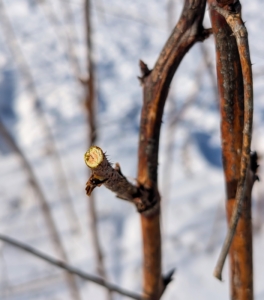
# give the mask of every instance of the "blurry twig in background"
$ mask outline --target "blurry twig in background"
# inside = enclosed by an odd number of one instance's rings
[[[37,193],[38,196],[37,199],[41,208],[48,232],[49,232],[52,243],[58,255],[62,259],[67,262],[67,256],[65,252],[58,232],[54,221],[52,215],[48,202],[38,180],[29,162],[23,152],[18,145],[15,140],[6,128],[4,124],[0,118],[0,133],[12,150],[17,154],[21,161],[24,169],[27,173],[31,184]],[[69,287],[72,299],[80,299],[79,293],[77,285],[73,276],[68,273],[65,273],[65,277]]]
[[[69,62],[76,79],[80,80],[81,76],[81,72],[76,53],[74,45],[75,45],[74,38],[74,33],[72,27],[74,24],[74,19],[71,10],[70,5],[68,1],[64,1],[61,5],[64,11],[64,19],[69,20],[71,24],[68,24],[66,29],[65,20],[63,28],[64,32],[64,36],[62,36],[60,26],[60,22],[57,16],[52,7],[52,5],[49,0],[38,0],[41,7],[43,7],[45,13],[50,22],[53,27],[55,32],[64,45],[65,47],[65,52],[68,57]]]
[[[61,199],[72,228],[74,232],[79,231],[79,225],[78,218],[75,213],[73,205],[71,199],[70,192],[67,180],[66,175],[63,168],[60,155],[56,147],[56,142],[51,129],[45,116],[45,113],[42,104],[38,95],[32,74],[29,66],[21,50],[11,23],[6,13],[3,2],[4,1],[0,0],[0,16],[1,28],[5,36],[6,42],[15,61],[22,78],[25,82],[26,88],[31,94],[34,99],[34,107],[38,115],[39,119],[43,127],[45,133],[48,138],[49,143],[48,148],[51,149],[51,154],[54,169],[54,173],[56,174],[58,185],[59,183],[59,191],[61,194]]]
[[[26,244],[22,243],[7,236],[0,234],[0,240],[1,240],[18,248],[22,249],[27,252],[57,267],[65,270],[70,276],[77,275],[83,279],[87,280],[104,287],[113,292],[115,292],[130,298],[138,300],[144,300],[144,298],[140,295],[126,290],[108,282],[101,278],[84,272],[63,262],[63,261],[55,259],[50,256],[35,249]],[[78,298],[73,298],[76,299]]]
[[[4,248],[4,247],[0,245],[0,257],[1,261],[0,266],[0,274],[2,278],[2,279],[0,283],[0,299],[4,299],[9,296],[8,295],[10,290],[10,285],[8,273],[8,269],[6,264],[3,252]]]
[[[96,129],[96,99],[95,72],[93,56],[93,48],[91,12],[91,4],[90,0],[85,0],[84,6],[85,18],[86,40],[87,61],[88,75],[88,80],[85,82],[83,82],[85,89],[85,105],[87,112],[89,131],[88,144],[88,148],[89,148],[96,143],[97,136]],[[100,245],[98,228],[97,223],[97,216],[95,202],[95,197],[92,193],[88,199],[88,211],[90,222],[90,226],[94,249],[95,250],[96,262],[98,274],[105,279],[107,278],[104,263],[102,250]],[[109,300],[113,299],[109,291],[108,298]]]

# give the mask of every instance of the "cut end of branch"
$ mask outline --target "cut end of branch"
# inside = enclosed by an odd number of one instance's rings
[[[86,164],[89,168],[93,169],[99,166],[101,162],[102,162],[104,158],[104,154],[100,147],[96,146],[91,146],[87,152],[85,153],[84,158]]]

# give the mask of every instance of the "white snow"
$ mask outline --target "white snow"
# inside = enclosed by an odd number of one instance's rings
[[[60,190],[47,138],[40,117],[35,111],[32,95],[26,91],[23,78],[17,69],[15,59],[11,56],[0,19],[0,65],[2,70],[13,70],[11,83],[15,89],[13,107],[16,114],[15,120],[1,114],[9,129],[30,162],[48,200],[62,240],[71,264],[89,273],[96,274],[96,265],[87,210],[87,197],[84,189],[89,173],[82,157],[87,149],[89,132],[84,104],[84,92],[74,75],[67,54],[65,25],[71,28],[71,20],[66,20],[60,5],[69,5],[74,14],[74,47],[77,54],[82,77],[86,77],[86,56],[83,7],[83,0],[52,1],[52,8],[58,19],[56,27],[49,20],[42,5],[50,5],[50,1],[16,0],[4,0],[5,7],[24,55],[31,69],[41,103],[61,157],[62,165],[68,181],[71,200],[77,219],[74,225],[65,212],[65,193]],[[168,118],[173,109],[180,110],[196,83],[195,73],[202,61],[200,45],[196,44],[187,54],[176,73],[165,110],[161,134],[159,164],[159,187],[162,198],[162,209],[163,269],[164,273],[176,267],[175,278],[168,287],[162,299],[184,300],[229,299],[228,269],[226,264],[223,276],[225,282],[218,282],[212,274],[226,231],[225,208],[225,191],[222,169],[208,158],[208,151],[198,142],[201,135],[206,139],[206,145],[214,157],[220,154],[219,114],[211,79],[205,69],[202,82],[194,102],[184,113],[172,137],[168,133]],[[166,1],[92,1],[94,52],[98,97],[97,111],[98,133],[98,145],[108,154],[111,161],[120,163],[123,173],[132,180],[136,179],[139,120],[142,101],[142,91],[137,78],[140,74],[138,63],[140,58],[152,68],[169,34]],[[102,187],[95,190],[99,234],[109,281],[136,292],[140,292],[142,285],[141,274],[142,248],[139,216],[133,206],[116,198],[111,192]],[[53,256],[58,257],[51,243],[36,193],[29,184],[29,178],[16,154],[10,151],[5,154],[0,148],[0,232],[15,238]],[[63,276],[63,272],[20,250],[0,242],[0,300],[40,300],[49,299],[66,300],[70,298]],[[264,123],[263,71],[264,63],[263,53],[264,39],[262,27],[264,1],[242,1],[244,19],[248,28],[254,75],[255,99],[255,117],[252,149],[258,151],[260,157],[264,155],[263,127]],[[255,300],[264,300],[263,273],[264,258],[263,203],[264,190],[262,182],[256,182],[253,193],[254,267],[254,286]],[[77,279],[82,299],[105,299],[106,291],[95,284]],[[166,151],[171,138],[173,149],[170,176],[166,179]],[[213,37],[204,42],[211,60],[215,59]],[[176,1],[174,16],[176,21],[181,11],[183,1]],[[5,74],[1,71],[0,82],[0,93]],[[207,10],[205,21],[206,27],[210,24]],[[259,171],[260,179],[264,178],[263,166]],[[116,294],[113,299],[129,299]],[[0,94],[2,103],[8,95]]]

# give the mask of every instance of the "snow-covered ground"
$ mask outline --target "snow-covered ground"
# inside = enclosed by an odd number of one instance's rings
[[[81,77],[86,77],[86,56],[83,5],[83,0],[36,1],[32,0],[4,0],[4,4],[21,48],[33,75],[41,104],[55,140],[68,182],[72,205],[78,219],[69,219],[65,203],[67,196],[57,179],[48,139],[39,116],[34,109],[34,99],[26,87],[25,78],[18,72],[17,63],[10,51],[8,42],[12,38],[6,33],[4,22],[0,20],[0,115],[33,167],[52,209],[52,213],[71,264],[89,273],[96,274],[96,265],[89,224],[87,200],[84,189],[88,174],[83,158],[88,142],[87,118],[83,102],[84,90],[76,79],[68,55],[66,33],[72,31],[75,50],[78,56]],[[185,57],[177,72],[172,85],[163,120],[159,161],[159,186],[162,197],[163,272],[176,268],[175,279],[168,287],[162,299],[198,300],[211,299],[218,300],[229,299],[228,274],[227,265],[224,271],[224,282],[220,283],[211,275],[226,232],[224,203],[225,197],[221,161],[219,118],[214,80],[204,67],[201,84],[197,87],[197,72],[202,66],[201,44],[196,44]],[[181,11],[183,1],[175,1],[175,6],[169,10],[172,20],[168,20],[167,1],[102,1],[92,2],[93,23],[94,57],[96,64],[98,100],[97,110],[98,134],[98,145],[107,152],[112,162],[119,162],[125,175],[133,180],[136,176],[139,118],[142,101],[141,89],[137,77],[139,73],[138,62],[141,58],[152,68],[170,32],[169,24],[175,23]],[[141,292],[141,267],[142,255],[139,217],[133,206],[116,198],[112,193],[103,187],[95,190],[99,232],[107,271],[108,280],[132,291]],[[19,159],[0,136],[0,233],[11,236],[57,258],[44,221],[38,198]],[[20,250],[0,242],[0,299],[11,300],[71,299],[61,271]],[[264,90],[263,81],[264,71],[263,0],[242,1],[244,17],[248,29],[254,75],[255,100],[254,131],[252,149],[264,156]],[[253,201],[255,300],[264,300],[264,256],[263,202],[264,192],[263,182],[257,182],[254,188]],[[105,299],[106,291],[97,285],[77,279],[82,299]],[[192,105],[186,110],[173,132],[168,129],[168,121],[171,113],[178,110],[196,87],[198,91]],[[214,43],[212,36],[204,42],[210,59],[214,64]],[[74,14],[74,25],[71,18],[65,16],[62,6],[68,3]],[[173,147],[173,157],[168,165],[168,147]],[[205,21],[206,28],[210,26],[207,10]],[[260,178],[264,178],[263,169],[259,168]],[[114,299],[126,299],[116,294]]]

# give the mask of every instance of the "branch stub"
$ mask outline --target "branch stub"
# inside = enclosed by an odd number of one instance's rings
[[[84,154],[84,159],[86,164],[89,168],[93,169],[99,166],[102,162],[104,158],[104,154],[100,147],[95,146],[91,146],[88,151]]]

